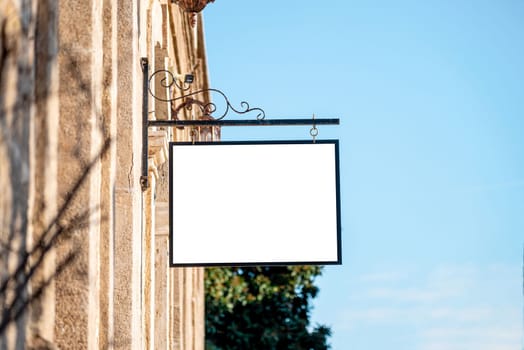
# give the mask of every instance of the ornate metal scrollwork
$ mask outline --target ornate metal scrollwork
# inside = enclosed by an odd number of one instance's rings
[[[213,88],[203,89],[191,92],[188,92],[191,87],[189,83],[180,81],[178,76],[167,70],[158,70],[149,77],[149,92],[152,97],[159,101],[172,103],[172,111],[175,120],[178,120],[178,113],[183,109],[191,110],[195,106],[201,110],[203,119],[211,118],[215,120],[222,120],[228,115],[230,111],[240,115],[251,113],[257,113],[256,120],[262,120],[266,117],[263,109],[256,107],[252,108],[247,101],[242,101],[239,108],[235,108],[231,103],[226,95],[220,90]],[[174,95],[173,87],[182,92],[182,96],[165,98],[158,96],[152,91],[151,84],[154,77],[164,73],[164,75],[160,80],[160,85]],[[224,107],[219,111],[216,103],[212,102],[205,102],[196,98],[199,95],[205,95],[207,94],[214,94],[220,96],[224,102]]]
[[[175,100],[171,98],[166,99],[156,96],[152,90],[151,91],[152,86],[151,81],[157,76],[161,74],[166,75],[160,79],[160,83],[162,87],[171,90],[173,86],[177,88],[182,91],[186,91],[190,89],[190,85],[184,82],[180,86],[177,76],[168,70],[157,70],[149,76],[148,86],[149,92],[151,96],[160,101],[165,102],[171,102]]]

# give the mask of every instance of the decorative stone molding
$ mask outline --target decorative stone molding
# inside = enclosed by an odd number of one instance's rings
[[[169,236],[169,203],[165,202],[156,202],[155,207],[155,236]]]
[[[194,28],[196,26],[197,18],[197,13],[201,12],[208,4],[213,2],[216,0],[172,0],[172,2],[178,5],[182,9],[189,14],[189,21],[190,25]]]
[[[156,179],[158,179],[158,167],[159,167],[166,162],[169,156],[168,153],[168,132],[165,130],[150,130],[148,140],[149,147],[148,152],[149,163],[148,170],[150,174],[152,172]]]

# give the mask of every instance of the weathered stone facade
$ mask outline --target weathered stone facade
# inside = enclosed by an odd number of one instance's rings
[[[149,187],[143,192],[140,185],[142,144],[142,106],[143,86],[141,58],[147,58],[151,72],[162,69],[180,73],[193,72],[196,80],[191,89],[208,88],[207,68],[201,17],[193,29],[189,17],[176,5],[166,0],[73,1],[69,0],[0,0],[0,312],[0,349],[204,349],[203,269],[173,269],[168,266],[168,216],[167,143],[171,140],[190,140],[190,130],[150,128],[149,136]],[[172,118],[169,106],[150,98],[147,110],[151,119]],[[196,138],[218,138],[215,130],[198,130]],[[157,81],[152,81],[156,94],[166,94],[167,90]],[[194,111],[183,111],[183,118],[195,118]]]

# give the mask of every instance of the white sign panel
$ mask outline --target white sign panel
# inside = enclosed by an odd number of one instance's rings
[[[219,266],[317,264],[341,264],[340,211],[338,150],[338,140],[324,140],[315,142],[303,141],[222,142],[218,143],[170,143],[170,266]]]

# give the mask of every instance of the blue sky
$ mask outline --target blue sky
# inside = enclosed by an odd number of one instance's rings
[[[265,110],[268,117],[341,117],[340,127],[320,127],[319,138],[340,138],[343,242],[343,265],[327,267],[318,282],[321,291],[313,312],[314,321],[332,326],[332,349],[372,350],[379,349],[419,350],[522,350],[522,261],[524,233],[524,2],[507,0],[419,1],[274,1],[217,0],[203,11],[211,86],[224,90],[234,104],[245,100]],[[223,140],[284,139],[308,139],[309,127],[280,128],[223,128]]]

